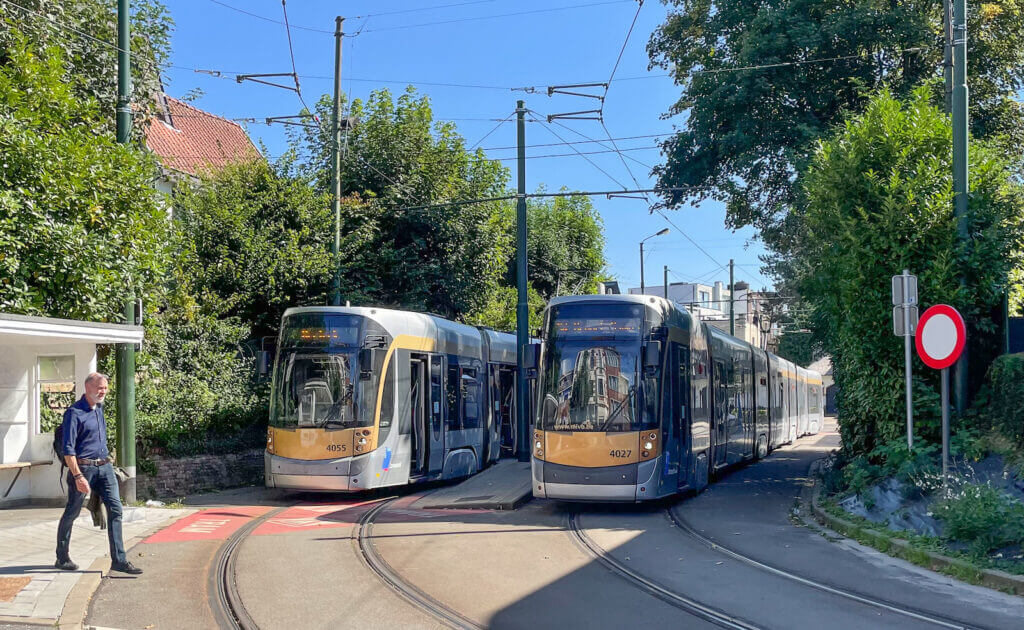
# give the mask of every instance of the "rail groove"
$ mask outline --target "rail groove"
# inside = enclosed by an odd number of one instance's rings
[[[617,575],[655,597],[690,614],[721,627],[737,630],[758,630],[759,627],[745,620],[671,590],[643,576],[614,558],[589,537],[585,531],[579,527],[577,513],[568,513],[567,518],[567,530],[578,545]]]
[[[453,628],[471,630],[482,630],[484,627],[434,598],[401,577],[399,573],[387,563],[377,550],[372,541],[373,522],[394,498],[383,501],[366,512],[360,519],[358,526],[357,542],[361,557],[370,570],[402,597],[416,607],[426,612],[444,624]]]
[[[245,608],[237,588],[235,577],[235,567],[236,553],[241,543],[251,532],[268,519],[287,508],[279,507],[251,520],[233,533],[217,551],[209,577],[209,592],[214,596],[211,602],[211,609],[219,627],[225,630],[259,630],[259,627],[250,616]]]
[[[836,596],[942,627],[957,630],[974,630],[960,621],[925,612],[869,596],[817,580],[805,577],[764,563],[718,543],[701,534],[676,512],[675,508],[669,507],[665,510],[668,518],[681,533],[699,542],[714,551],[769,573]]]

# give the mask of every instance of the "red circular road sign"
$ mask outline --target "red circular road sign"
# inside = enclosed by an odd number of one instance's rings
[[[966,328],[963,318],[956,309],[947,305],[941,304],[932,306],[923,313],[918,322],[915,337],[917,352],[924,363],[934,369],[944,369],[955,363],[962,353],[966,340]]]

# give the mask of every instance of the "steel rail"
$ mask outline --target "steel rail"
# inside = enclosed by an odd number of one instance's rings
[[[758,630],[759,626],[671,590],[641,575],[617,560],[604,550],[579,527],[576,513],[568,513],[567,518],[567,531],[575,542],[586,552],[608,568],[619,577],[655,597],[694,616],[724,628],[736,630]]]
[[[361,558],[371,571],[403,598],[416,607],[426,612],[447,626],[454,628],[468,630],[483,630],[483,626],[461,614],[423,591],[403,578],[379,553],[372,542],[373,522],[394,498],[390,498],[383,501],[363,514],[358,523],[357,543]]]
[[[208,580],[209,593],[213,595],[211,603],[211,611],[219,627],[225,630],[260,630],[258,626],[248,613],[238,592],[235,576],[235,563],[241,542],[257,527],[271,517],[283,511],[287,507],[279,507],[251,520],[233,533],[217,551]]]
[[[673,525],[683,534],[701,543],[712,550],[766,572],[839,597],[939,626],[956,630],[973,630],[973,627],[957,620],[936,615],[872,597],[817,580],[804,577],[764,563],[714,541],[701,534],[676,512],[672,506],[666,509],[666,515]]]

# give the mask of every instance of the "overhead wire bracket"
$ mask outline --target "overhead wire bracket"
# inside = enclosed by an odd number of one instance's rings
[[[250,81],[299,93],[298,83],[298,79],[295,73],[263,73],[261,74],[238,74],[235,78],[237,83],[241,83],[245,81]],[[266,78],[287,77],[293,79],[294,85],[286,85],[265,80]]]
[[[578,120],[602,120],[602,109],[595,109],[593,110],[585,110],[547,115],[546,118],[549,123],[557,119]]]
[[[603,102],[605,97],[604,95],[607,91],[608,83],[587,83],[563,85],[549,86],[547,89],[548,96],[559,94],[583,97],[596,99]],[[593,94],[582,92],[572,91],[581,88],[600,88],[605,93],[599,94]]]

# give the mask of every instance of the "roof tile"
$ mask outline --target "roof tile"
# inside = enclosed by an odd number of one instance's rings
[[[152,118],[146,133],[146,145],[157,156],[165,168],[196,176],[203,170],[219,168],[231,163],[260,157],[259,153],[246,133],[237,123],[204,111],[168,96],[166,100],[169,119]]]

